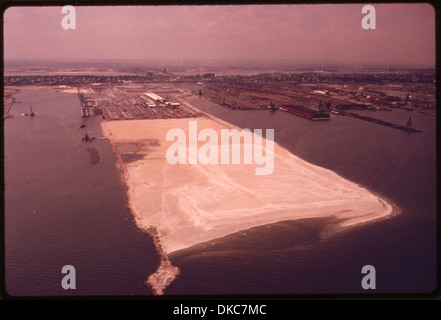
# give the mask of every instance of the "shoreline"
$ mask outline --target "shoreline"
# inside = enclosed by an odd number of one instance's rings
[[[103,124],[104,121],[100,117],[100,126],[103,133],[109,142],[117,161],[117,165],[120,171],[126,191],[125,193],[127,201],[127,207],[133,218],[136,226],[150,237],[154,245],[156,251],[159,257],[159,264],[155,272],[147,277],[144,283],[147,286],[151,287],[153,295],[163,295],[163,293],[166,288],[180,273],[180,269],[172,264],[167,254],[163,249],[158,233],[155,227],[153,226],[146,228],[141,227],[139,221],[136,207],[133,204],[133,200],[130,190],[130,176],[122,158],[122,154],[118,151],[117,146],[110,136],[111,135]]]

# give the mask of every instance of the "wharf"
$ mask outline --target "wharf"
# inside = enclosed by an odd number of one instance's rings
[[[348,116],[359,119],[375,123],[381,125],[400,130],[408,132],[417,132],[421,133],[422,131],[415,129],[411,127],[403,126],[388,122],[379,119],[366,116],[363,116],[358,114],[345,112],[341,112],[340,114],[343,115]]]
[[[15,97],[9,97],[4,100],[4,107],[5,105],[4,112],[4,119],[13,117],[13,114],[10,113],[12,106],[13,105],[15,101]],[[7,109],[6,107],[9,103],[9,107]]]
[[[286,105],[279,107],[280,110],[288,112],[314,121],[321,120],[330,120],[330,115],[326,113],[306,108],[301,106],[293,105]]]

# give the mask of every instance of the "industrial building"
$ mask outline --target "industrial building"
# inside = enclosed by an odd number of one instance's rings
[[[166,101],[166,99],[154,93],[150,92],[151,93],[143,93],[151,100],[147,104],[148,107],[167,107],[165,106],[172,107],[179,107],[180,105],[180,103],[174,102],[170,102]]]

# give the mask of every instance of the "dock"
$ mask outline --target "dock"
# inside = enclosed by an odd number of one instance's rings
[[[346,112],[341,112],[340,114],[358,119],[375,123],[381,125],[400,130],[407,132],[416,132],[421,133],[422,131],[416,129],[409,126],[403,126],[388,122],[375,118],[374,118],[367,116],[363,116],[358,114]]]
[[[280,110],[288,112],[302,117],[311,120],[315,121],[330,120],[330,115],[326,113],[307,108],[302,106],[292,105],[284,105],[279,107]]]
[[[12,106],[13,105],[15,101],[15,97],[9,97],[4,99],[4,107],[5,105],[4,112],[4,120],[6,120],[6,118],[12,118],[14,115],[10,113]],[[9,106],[6,110],[6,107],[9,103]]]

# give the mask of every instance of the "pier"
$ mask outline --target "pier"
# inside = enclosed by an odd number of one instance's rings
[[[403,126],[388,122],[375,118],[370,117],[368,116],[364,116],[353,113],[343,112],[341,112],[340,115],[343,115],[371,122],[381,125],[400,130],[408,132],[416,132],[421,133],[422,131],[415,129],[410,126]]]
[[[5,107],[4,109],[4,120],[6,120],[6,118],[12,118],[14,115],[10,113],[11,108],[15,101],[15,97],[8,97],[10,98],[5,98],[4,102],[4,106],[6,106],[9,102],[9,108],[8,106],[7,111]]]

